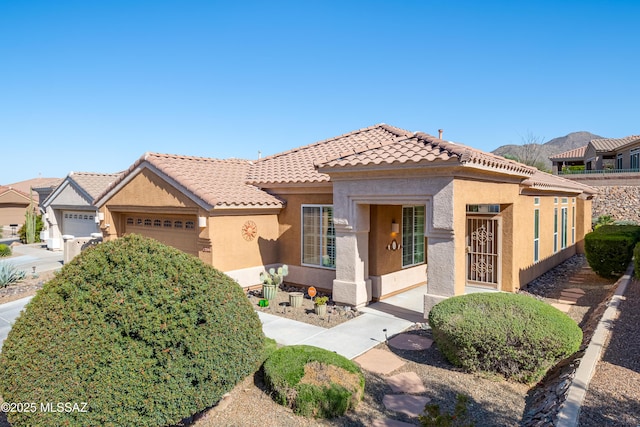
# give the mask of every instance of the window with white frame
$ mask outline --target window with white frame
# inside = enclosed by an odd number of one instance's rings
[[[619,170],[623,169],[623,155],[621,154],[617,154],[616,157],[616,169]]]
[[[572,206],[572,225],[571,230],[572,238],[571,240],[572,244],[575,244],[575,234],[576,214],[576,207],[574,206]]]
[[[640,149],[635,149],[630,151],[630,169],[635,170],[636,170],[640,169]]]
[[[540,211],[537,207],[534,211],[534,263],[539,261],[539,235],[540,215]]]
[[[567,212],[568,208],[566,207],[562,207],[561,210],[561,248],[563,249],[567,247],[567,239],[568,223]]]
[[[556,206],[554,209],[554,223],[553,244],[553,248],[555,254],[558,250],[558,209]]]
[[[402,241],[402,266],[406,267],[419,264],[424,263],[425,259],[424,235],[425,219],[425,206],[403,206]]]
[[[335,229],[333,219],[333,207],[329,205],[302,205],[302,265],[308,265],[319,266],[329,268],[335,268],[336,253],[335,240]]]

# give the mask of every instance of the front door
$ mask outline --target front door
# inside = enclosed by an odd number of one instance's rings
[[[473,216],[467,216],[466,240],[467,244],[467,284],[487,286],[498,288],[500,283],[500,246],[499,219],[493,217]]]

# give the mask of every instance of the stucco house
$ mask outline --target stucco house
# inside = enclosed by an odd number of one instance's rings
[[[593,139],[586,146],[560,153],[551,157],[554,174],[566,174],[571,175],[585,173],[640,173],[640,135],[632,135],[622,138],[607,138]],[[576,168],[568,168],[568,166],[584,166],[580,169]]]
[[[70,172],[48,196],[42,203],[41,208],[44,220],[45,229],[42,233],[42,240],[46,242],[48,250],[61,250],[63,246],[63,234],[77,237],[88,237],[95,233],[101,233],[97,216],[97,209],[93,204],[93,200],[111,183],[120,175],[112,174],[81,172]]]
[[[44,178],[40,177],[5,185],[0,187],[0,227],[15,224],[16,228],[24,224],[26,211],[32,201],[37,210],[43,199],[43,195],[47,194],[60,182],[60,178]]]
[[[289,264],[288,282],[327,289],[338,302],[359,306],[426,283],[425,315],[436,302],[476,287],[514,292],[542,273],[580,250],[584,234],[590,230],[592,188],[495,155],[421,133],[413,133],[383,123],[253,161],[233,159],[224,160],[151,153],[145,154],[93,201],[103,215],[100,227],[106,240],[135,232],[156,238],[196,256],[234,277],[243,287],[259,284],[259,272],[270,265]]]

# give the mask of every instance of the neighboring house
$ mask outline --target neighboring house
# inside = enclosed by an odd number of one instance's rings
[[[591,140],[588,145],[577,149],[558,154],[549,158],[552,162],[554,174],[566,174],[570,175],[579,174],[618,173],[640,173],[640,135],[633,135],[627,137],[615,139],[611,138]],[[584,168],[572,168],[569,166],[580,166]]]
[[[46,187],[50,189],[60,182],[60,178],[36,178],[19,182],[0,187],[0,226],[8,226],[14,224],[17,228],[24,224],[26,211],[30,204],[32,199],[34,204],[37,209],[42,200],[41,193],[46,191]]]
[[[234,277],[243,287],[259,284],[259,272],[269,265],[289,264],[288,282],[330,290],[335,301],[359,307],[426,282],[425,313],[437,302],[449,296],[462,294],[475,287],[515,292],[536,277],[580,250],[584,234],[590,230],[592,188],[501,157],[430,136],[380,124],[254,161],[232,159],[224,160],[146,153],[93,202],[105,216],[100,225],[106,240],[134,232],[150,236],[188,252]]]
[[[101,233],[96,215],[98,210],[93,204],[93,199],[106,189],[108,185],[115,181],[119,174],[109,174],[78,172],[71,172],[42,203],[42,210],[44,214],[45,230],[42,234],[42,238],[47,244],[48,249],[60,251],[63,247],[63,235],[78,237],[88,237],[95,233]]]
[[[0,186],[0,226],[8,226],[12,225],[16,228],[24,224],[26,211],[32,201],[30,198],[29,194],[8,186]]]

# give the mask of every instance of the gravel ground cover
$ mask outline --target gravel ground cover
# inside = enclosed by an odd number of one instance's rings
[[[446,411],[452,410],[457,392],[470,396],[469,409],[476,426],[519,426],[530,386],[505,381],[499,378],[465,373],[450,365],[440,354],[435,346],[426,351],[397,350],[382,343],[376,347],[393,353],[407,363],[389,375],[404,372],[415,372],[423,382],[427,391],[423,395],[429,397]],[[366,385],[364,399],[356,410],[334,420],[314,420],[295,415],[290,409],[280,406],[271,399],[265,388],[261,373],[257,372],[239,384],[216,406],[198,415],[184,424],[200,427],[227,426],[285,426],[372,426],[378,420],[389,418],[417,425],[417,420],[396,412],[386,410],[382,402],[384,395],[392,392],[385,376],[365,372]],[[586,294],[570,311],[569,315],[580,324],[588,316],[592,306],[600,302],[610,294],[612,281],[602,282],[588,268],[583,256],[575,256],[560,266],[533,282],[525,292],[550,302],[556,302],[562,289],[577,287],[585,290]],[[271,309],[277,309],[271,313],[326,327],[349,320],[348,316],[354,316],[359,313],[345,314],[342,320],[337,312],[333,319],[318,319],[311,315],[312,303],[307,296],[300,310],[288,307],[288,291],[280,291],[277,302]],[[631,396],[623,401],[637,409],[639,384],[637,379],[635,390],[617,390],[620,386],[614,387],[613,393],[604,388],[595,399],[594,411],[606,412],[611,405],[620,405],[622,396]],[[416,324],[411,333],[430,337],[430,331],[424,324]],[[640,423],[626,424],[623,418],[611,413],[619,423],[608,424],[598,423],[580,425],[636,425]],[[640,369],[626,364],[623,377],[631,371],[637,375]],[[630,336],[626,337],[626,345],[632,340],[639,341],[637,332],[634,336],[630,327]],[[640,320],[638,313],[633,319],[624,318],[637,327]],[[258,295],[247,295],[257,308]],[[0,415],[0,427],[9,426],[4,416]],[[616,370],[622,367],[615,362],[609,362]],[[630,389],[634,385],[633,376],[627,385]],[[640,342],[635,346],[636,362]],[[605,375],[603,383],[609,383],[609,375]],[[640,308],[640,295],[634,306]],[[620,349],[613,347],[611,355]],[[605,360],[613,360],[610,354]]]
[[[329,300],[327,306],[327,316],[320,316],[315,313],[313,301],[306,292],[306,289],[300,289],[293,287],[286,287],[277,292],[276,299],[271,301],[267,307],[262,307],[258,304],[263,298],[260,290],[248,291],[247,296],[255,309],[267,313],[299,321],[321,327],[330,328],[352,319],[362,313],[347,306],[336,305],[333,301]],[[301,307],[291,307],[289,296],[291,292],[301,292],[304,294]],[[319,292],[317,296],[329,296]]]
[[[625,293],[625,298],[620,305],[620,316],[613,322],[612,333],[603,353],[602,358],[598,363],[592,379],[580,413],[579,425],[587,427],[624,426],[640,426],[640,280],[634,279],[629,284]]]

